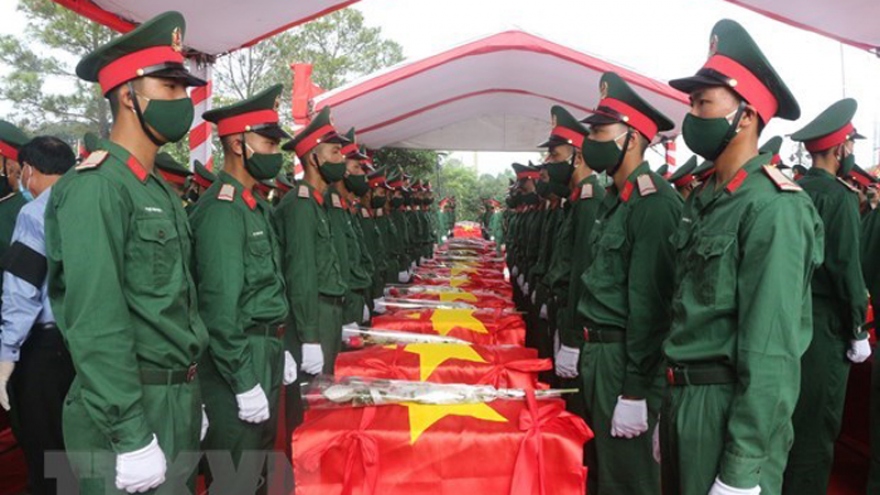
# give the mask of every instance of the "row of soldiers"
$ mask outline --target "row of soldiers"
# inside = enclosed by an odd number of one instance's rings
[[[14,234],[4,258],[2,347],[0,353],[0,402],[11,413],[29,464],[31,493],[54,493],[57,488],[43,460],[47,451],[65,451],[82,494],[194,490],[196,465],[181,461],[183,452],[220,451],[231,454],[234,472],[246,451],[271,451],[275,442],[282,386],[286,388],[286,438],[302,419],[301,385],[315,375],[333,373],[343,329],[368,325],[374,310],[381,313],[385,284],[408,282],[419,260],[430,257],[441,228],[431,186],[390,167],[376,168],[357,145],[354,129],[345,135],[335,130],[327,107],[292,139],[278,123],[279,84],[240,102],[204,113],[201,118],[216,125],[222,145],[223,164],[218,174],[198,165],[193,174],[158,149],[183,138],[190,126],[194,109],[185,89],[207,84],[186,71],[182,50],[185,23],[181,13],[166,12],[98,48],[77,64],[78,77],[99,84],[111,107],[114,119],[108,139],[87,138],[88,152],[76,163],[70,147],[51,137],[30,138],[9,123],[0,122],[0,150],[8,188],[0,204],[5,240],[20,208],[16,230],[28,228],[29,238]],[[250,476],[213,472],[207,468],[208,484],[224,475],[224,488],[232,493],[252,493]],[[293,184],[279,176],[285,160],[282,150],[295,153],[305,169],[302,179]],[[18,168],[29,170],[20,187],[17,182]],[[17,186],[37,197],[29,204]],[[275,192],[260,190],[275,180]]]
[[[544,377],[556,385],[581,389],[568,408],[582,415],[596,435],[585,449],[589,494],[737,495],[826,493],[841,422],[850,364],[865,362],[871,354],[866,323],[868,294],[879,294],[880,217],[867,200],[876,180],[854,164],[853,143],[862,138],[851,123],[858,107],[853,99],[839,100],[790,137],[808,150],[813,163],[794,182],[778,161],[780,137],[758,148],[759,136],[771,118],[798,119],[799,104],[749,34],[736,22],[722,19],[711,31],[710,56],[696,75],[668,83],[690,97],[691,107],[681,126],[685,143],[706,162],[698,166],[696,157],[670,174],[655,173],[644,159],[646,149],[659,132],[671,130],[675,125],[613,71],[601,76],[598,108],[581,122],[559,105],[551,108],[552,128],[544,164],[513,164],[517,179],[507,200],[504,238],[516,305],[528,315],[527,343],[555,361],[555,377]],[[872,391],[873,452],[870,494],[880,493],[880,407],[880,392]]]

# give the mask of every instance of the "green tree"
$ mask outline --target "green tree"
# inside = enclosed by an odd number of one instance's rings
[[[395,148],[385,148],[375,151],[373,158],[374,164],[378,167],[386,166],[392,169],[401,168],[408,174],[418,179],[425,180],[430,180],[436,188],[436,172],[439,156],[438,152],[427,150],[415,150]]]
[[[109,40],[113,35],[112,31],[48,0],[20,0],[18,8],[27,18],[23,39],[8,35],[0,37],[0,61],[12,69],[0,79],[0,98],[13,103],[13,110],[10,118],[33,132],[50,132],[70,139],[90,130],[107,134],[110,124],[109,106],[96,85],[79,81],[74,72],[75,63],[83,56]],[[54,91],[55,87],[68,87],[73,91]]]

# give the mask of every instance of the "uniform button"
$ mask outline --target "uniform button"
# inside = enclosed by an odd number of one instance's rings
[[[160,239],[165,238],[165,231],[163,230],[159,230],[158,232],[158,236]]]

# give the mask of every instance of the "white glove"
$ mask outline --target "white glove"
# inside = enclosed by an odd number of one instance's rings
[[[611,432],[612,437],[621,437],[629,439],[635,438],[644,433],[648,430],[647,413],[647,405],[645,399],[635,400],[624,399],[620,395],[613,414]]]
[[[7,391],[7,385],[15,367],[15,362],[7,361],[0,361],[0,405],[4,410],[9,411],[11,407]]]
[[[250,423],[261,423],[269,419],[270,416],[268,400],[261,386],[258,384],[252,389],[246,392],[235,395],[239,410],[238,415],[240,420]]]
[[[495,237],[494,236],[490,236],[490,240],[489,238],[490,241],[495,241]]]
[[[506,282],[509,282],[511,278],[511,273],[508,267],[506,265],[505,268],[503,270],[503,277]]]
[[[525,282],[523,285],[523,292],[527,295],[529,294],[530,290],[528,282]]]
[[[295,382],[298,376],[297,369],[297,364],[290,352],[285,350],[284,353],[284,359],[283,382],[284,385],[289,385]]]
[[[302,344],[302,358],[301,369],[306,373],[312,375],[320,374],[324,366],[322,349],[320,344],[315,343],[311,344]]]
[[[118,454],[116,458],[116,475],[115,484],[117,489],[132,493],[141,493],[155,488],[162,484],[165,480],[167,464],[165,456],[158,444],[158,440],[154,434],[151,441],[147,446],[132,452]]]
[[[514,277],[517,277],[519,273],[518,267],[517,266],[513,266],[511,273]]]
[[[369,322],[371,318],[371,314],[369,308],[367,304],[364,304],[362,314],[362,321],[365,322]]]
[[[407,271],[402,271],[398,273],[398,279],[399,283],[406,284],[404,283],[409,283],[410,279],[410,273]]]
[[[572,379],[578,377],[578,365],[580,350],[578,349],[562,345],[556,354],[555,358],[556,374],[562,378]]]
[[[761,491],[760,486],[756,486],[751,488],[745,489],[731,487],[725,484],[716,477],[716,479],[708,494],[709,495],[760,495]]]
[[[868,339],[854,340],[850,341],[850,348],[847,352],[847,358],[852,362],[857,364],[865,362],[871,355],[872,351]]]
[[[548,308],[546,304],[543,304],[540,309],[539,312],[539,317],[544,320],[548,320],[549,319],[548,314]]]
[[[424,257],[420,257],[420,264],[423,264],[431,260],[431,258]]]
[[[531,300],[532,304],[535,304],[536,302],[536,298],[537,290],[536,292],[531,294]]]
[[[387,312],[387,308],[385,304],[385,300],[383,296],[379,298],[373,299],[374,308],[374,312],[378,314],[383,314]]]
[[[653,456],[655,461],[659,464],[661,463],[662,457],[660,445],[659,432],[660,423],[659,419],[656,425],[652,436],[652,440]]]
[[[417,266],[417,265],[416,261],[412,261],[410,267],[410,272],[414,271]]]
[[[441,243],[445,243],[447,240],[447,236],[443,235],[445,236],[441,236]]]
[[[204,440],[209,427],[209,421],[205,411],[204,403],[201,408],[202,412],[201,422],[200,441]]]

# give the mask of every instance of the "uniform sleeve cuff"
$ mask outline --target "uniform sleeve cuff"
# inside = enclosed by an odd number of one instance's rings
[[[118,454],[132,452],[147,446],[152,440],[153,434],[142,412],[132,417],[119,422],[111,428],[109,435],[109,439],[112,449]]]
[[[651,380],[639,375],[631,374],[627,374],[624,379],[621,394],[625,397],[647,398],[652,387]]]
[[[0,361],[7,362],[18,362],[20,354],[19,348],[12,347],[5,344],[1,344],[0,347]]]
[[[719,477],[724,483],[732,487],[739,488],[751,488],[760,484],[761,472],[761,467],[766,461],[766,457],[754,458],[756,457],[746,457],[733,453],[729,451],[725,451],[722,456]]]

